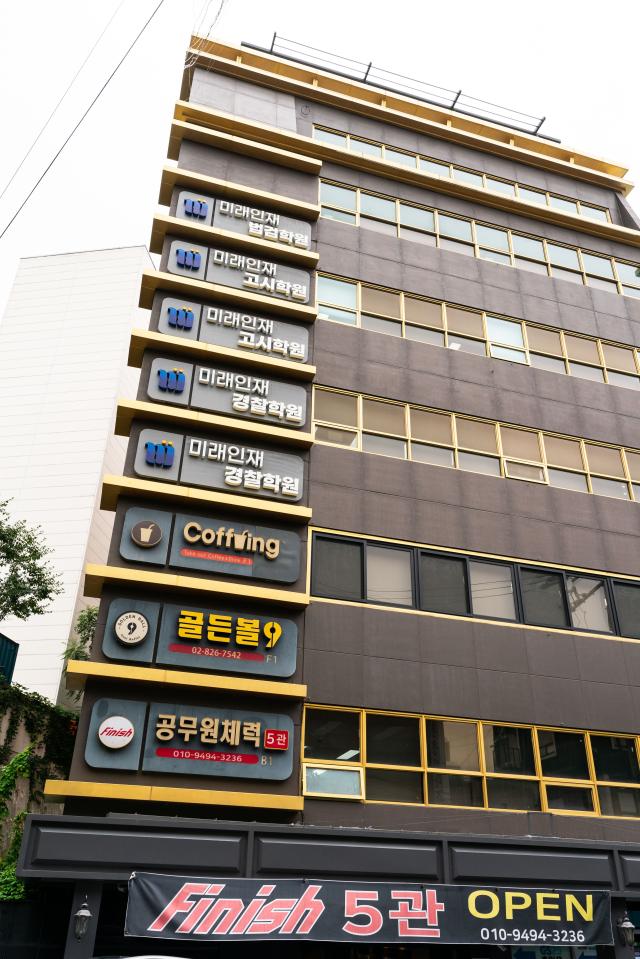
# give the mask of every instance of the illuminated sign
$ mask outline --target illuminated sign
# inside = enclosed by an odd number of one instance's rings
[[[282,781],[290,778],[293,768],[293,720],[287,715],[260,712],[250,708],[232,709],[211,703],[205,707],[179,704],[129,702],[122,700],[100,699],[93,705],[88,739],[85,748],[85,760],[94,768],[131,768],[160,773]],[[109,729],[112,742],[105,753],[99,733],[104,728]],[[145,728],[144,740],[136,742],[134,730]],[[99,714],[107,712],[106,720],[99,720]],[[126,764],[120,767],[119,760]]]
[[[176,433],[164,434],[153,428],[140,431],[134,463],[134,470],[137,475],[173,482],[179,482],[199,487],[255,496],[293,503],[302,500],[304,484],[304,462],[300,456],[271,449]],[[158,449],[167,450],[170,456],[154,455]]]
[[[153,400],[236,417],[250,419],[257,422],[297,429],[304,427],[307,417],[307,401],[308,393],[305,387],[261,375],[226,367],[184,363],[178,367],[173,360],[161,356],[152,360],[147,376],[147,395]]]
[[[203,606],[188,600],[181,605],[123,598],[111,600],[102,638],[102,652],[109,659],[126,662],[153,663],[201,671],[216,671],[248,674],[266,677],[291,677],[296,669],[298,629],[295,622],[278,614],[245,608],[241,611],[222,605]]]

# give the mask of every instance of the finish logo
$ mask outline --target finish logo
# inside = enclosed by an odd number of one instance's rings
[[[110,749],[121,749],[128,745],[132,740],[135,732],[134,727],[130,720],[122,716],[113,716],[104,720],[101,724],[98,730],[98,739],[104,746]]]

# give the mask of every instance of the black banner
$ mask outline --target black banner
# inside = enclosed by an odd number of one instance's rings
[[[124,935],[188,941],[297,940],[345,942],[487,944],[559,946],[609,944],[613,943],[608,891],[479,887],[393,882],[373,883],[360,881],[220,879],[133,873],[130,882]]]

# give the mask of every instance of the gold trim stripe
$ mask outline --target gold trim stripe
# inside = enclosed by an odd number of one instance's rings
[[[128,366],[141,367],[145,350],[167,351],[173,355],[178,355],[186,361],[198,361],[221,362],[236,366],[264,371],[276,377],[292,378],[309,381],[315,377],[317,368],[313,365],[272,357],[257,352],[243,351],[151,330],[134,329],[131,334],[128,362]]]
[[[153,802],[272,809],[291,811],[302,811],[304,807],[304,797],[299,796],[200,789],[80,781],[46,780],[44,790],[45,797],[52,801],[63,801],[68,798],[108,799],[113,800],[134,800],[142,802]]]
[[[162,253],[165,239],[170,235],[209,244],[220,244],[227,248],[235,249],[247,255],[258,255],[268,258],[275,257],[279,260],[285,261],[300,268],[316,269],[320,254],[312,250],[305,250],[256,238],[216,227],[201,225],[182,218],[161,214],[155,214],[153,221],[150,243],[150,252]]]
[[[301,608],[308,606],[310,601],[308,593],[260,586],[251,582],[247,584],[143,569],[88,563],[85,567],[84,595],[90,597],[100,597],[105,586],[144,588],[148,586],[177,591],[188,594],[199,593],[250,600]]]
[[[166,165],[163,168],[158,203],[168,206],[171,201],[173,190],[178,187],[213,193],[216,198],[225,198],[256,206],[262,205],[275,211],[303,219],[314,221],[320,216],[320,205],[293,198],[271,193],[254,187],[213,177],[181,167]]]
[[[167,406],[160,404],[143,401],[121,399],[117,404],[114,432],[118,435],[128,436],[135,419],[158,423],[166,429],[173,425],[187,429],[215,430],[268,441],[277,440],[289,446],[306,449],[313,446],[313,433],[253,422],[249,420]]]
[[[195,509],[203,507],[218,507],[228,510],[245,511],[280,520],[297,520],[308,523],[313,515],[310,507],[221,492],[213,492],[182,485],[178,485],[133,477],[106,475],[103,478],[100,508],[109,511],[115,511],[120,495],[147,501],[151,496],[171,508],[177,508],[182,505]]]
[[[322,166],[322,161],[312,156],[301,155],[289,149],[279,149],[266,143],[235,135],[219,130],[212,130],[198,124],[185,122],[180,119],[176,119],[172,122],[167,155],[169,159],[179,160],[180,145],[184,139],[213,146],[220,150],[258,159],[265,162],[297,170],[318,177]]]
[[[308,686],[301,684],[206,673],[167,669],[163,667],[80,661],[69,661],[67,669],[67,688],[76,690],[84,688],[87,679],[107,679],[188,687],[259,694],[296,699],[305,699]]]
[[[315,305],[294,304],[281,299],[272,298],[251,292],[161,271],[143,270],[139,306],[145,309],[152,309],[154,293],[159,290],[188,297],[193,296],[211,301],[224,303],[234,308],[253,310],[259,313],[264,312],[284,318],[312,323],[317,318],[317,309]]]

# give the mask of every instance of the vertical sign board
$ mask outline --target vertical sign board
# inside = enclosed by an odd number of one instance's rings
[[[167,297],[161,299],[158,320],[158,330],[162,333],[241,351],[247,354],[261,355],[302,363],[310,362],[309,329],[303,325],[214,305],[201,304],[194,301]]]
[[[102,639],[102,652],[108,659],[125,662],[153,663],[202,671],[216,671],[248,674],[260,677],[291,677],[296,669],[298,628],[295,622],[277,614],[257,613],[250,609],[238,610],[222,605],[203,606],[188,599],[179,605],[118,597],[110,602]]]
[[[155,427],[141,430],[138,438],[133,469],[137,475],[168,482],[181,482],[203,488],[250,495],[291,503],[299,502],[303,495],[304,475],[304,462],[299,456],[274,450],[221,440],[163,431]]]
[[[169,774],[283,781],[291,776],[293,768],[293,721],[289,716],[246,709],[232,709],[212,703],[204,707],[103,698],[93,704],[85,750],[85,760],[92,768],[138,770]]]
[[[293,583],[299,578],[301,543],[298,533],[286,529],[266,527],[222,517],[217,518],[170,513],[151,507],[132,507],[126,510],[120,542],[120,555],[123,560],[155,566],[192,569],[210,574],[259,579],[275,582]]]
[[[157,357],[152,360],[148,375],[146,393],[152,400],[204,411],[244,418],[270,425],[289,427],[296,429],[304,427],[307,417],[307,391],[305,387],[259,374],[241,372],[224,366],[195,364],[164,357]]]

